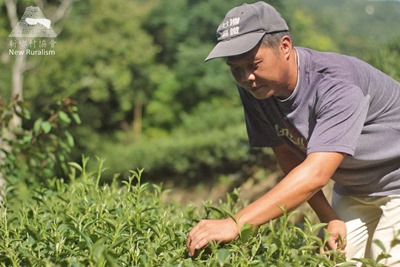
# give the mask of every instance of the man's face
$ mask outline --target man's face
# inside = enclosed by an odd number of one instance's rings
[[[239,85],[252,94],[256,99],[265,99],[271,96],[286,98],[290,96],[294,88],[291,88],[289,73],[289,62],[290,62],[282,49],[276,50],[265,45],[259,44],[250,51],[242,55],[228,57],[227,62],[231,70],[233,76],[238,85]]]

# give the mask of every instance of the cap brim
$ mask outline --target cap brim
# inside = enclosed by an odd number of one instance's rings
[[[238,36],[234,38],[229,40],[221,41],[217,44],[209,54],[205,60],[206,61],[216,58],[226,57],[240,55],[249,51],[257,45],[265,34],[265,32],[254,32],[252,33],[248,33],[242,36]]]

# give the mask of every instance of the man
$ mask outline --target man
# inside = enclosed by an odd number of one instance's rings
[[[263,2],[245,4],[229,11],[217,29],[218,43],[205,60],[224,57],[236,82],[243,105],[250,144],[255,147],[271,147],[280,166],[286,175],[275,187],[260,198],[235,214],[236,222],[230,218],[219,220],[202,220],[190,231],[187,241],[188,254],[192,255],[211,241],[230,242],[238,236],[240,227],[246,224],[258,226],[282,215],[281,206],[290,211],[307,201],[315,211],[321,221],[327,223],[327,231],[332,234],[328,242],[329,248],[339,250],[349,258],[376,257],[383,251],[371,241],[378,239],[384,244],[385,250],[392,255],[386,263],[390,266],[400,265],[400,247],[392,243],[400,229],[400,83],[356,58],[330,53],[325,53],[293,46],[286,22],[274,8]],[[321,190],[332,178],[335,182],[332,208]]]

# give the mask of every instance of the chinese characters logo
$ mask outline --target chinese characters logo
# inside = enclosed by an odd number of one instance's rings
[[[55,40],[56,34],[51,26],[51,21],[45,18],[39,7],[29,6],[31,7],[27,7],[21,19],[14,28],[9,36],[10,37],[9,48],[9,54],[17,56],[26,55],[55,55],[55,51],[54,48],[56,43]]]

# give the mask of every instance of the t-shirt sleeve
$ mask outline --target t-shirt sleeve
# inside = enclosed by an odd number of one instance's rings
[[[272,125],[267,119],[264,114],[260,111],[260,107],[256,106],[259,104],[255,101],[254,97],[245,92],[242,88],[238,87],[239,92],[242,103],[243,104],[245,120],[249,143],[251,147],[271,147],[279,145],[283,143],[283,142],[277,135],[276,131]]]
[[[353,156],[356,148],[358,139],[360,135],[366,119],[370,99],[369,95],[364,95],[361,89],[353,85],[337,85],[323,92],[325,93],[320,96],[315,106],[316,122],[308,143],[307,153],[318,152],[341,152]]]

